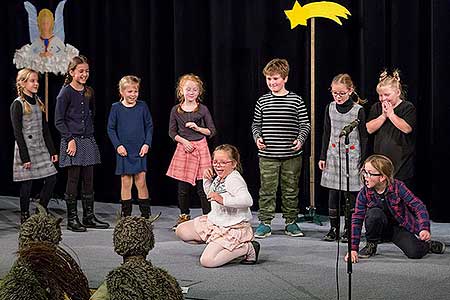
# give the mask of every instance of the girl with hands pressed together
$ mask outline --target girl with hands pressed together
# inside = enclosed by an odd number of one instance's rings
[[[399,72],[398,70],[394,70],[391,74],[384,70],[380,75],[377,90],[379,102],[375,103],[371,108],[366,126],[368,133],[374,135],[374,153],[385,155],[391,159],[395,167],[394,174],[395,178],[403,181],[410,189],[414,190],[415,186],[414,182],[415,166],[414,162],[415,156],[415,144],[416,110],[413,104],[406,99]]]
[[[237,258],[242,257],[241,264],[253,264],[257,263],[260,247],[259,243],[253,240],[253,231],[250,224],[252,216],[250,209],[253,201],[246,184],[240,173],[241,169],[240,156],[237,148],[231,145],[225,144],[215,148],[213,155],[213,168],[209,168],[204,171],[203,182],[203,187],[211,204],[211,211],[208,215],[204,215],[178,225],[176,233],[179,238],[186,242],[196,244],[206,243],[207,245],[200,258],[201,265],[205,267],[219,267]]]

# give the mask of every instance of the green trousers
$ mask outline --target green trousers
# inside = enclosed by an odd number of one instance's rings
[[[279,185],[281,190],[281,210],[286,223],[287,224],[294,222],[298,216],[298,209],[299,179],[301,171],[302,161],[302,157],[298,156],[290,159],[276,159],[260,157],[259,162],[261,187],[259,193],[259,206],[258,219],[262,222],[268,225],[270,224],[275,215],[277,190]]]

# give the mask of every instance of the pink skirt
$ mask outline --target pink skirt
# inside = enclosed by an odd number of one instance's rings
[[[196,181],[203,178],[203,173],[207,168],[211,167],[211,158],[206,138],[199,141],[190,141],[195,147],[194,151],[190,153],[185,151],[184,147],[181,143],[177,143],[177,146],[166,175],[175,179],[189,183],[195,187]]]
[[[242,222],[238,224],[228,227],[221,227],[214,224],[208,221],[207,215],[203,215],[195,218],[194,220],[194,226],[195,230],[199,235],[204,242],[208,243],[213,242],[220,245],[227,250],[232,251],[243,246],[247,243],[253,240],[253,231],[251,226],[249,222]]]

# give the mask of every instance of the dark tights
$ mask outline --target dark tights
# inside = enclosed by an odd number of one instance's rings
[[[81,193],[84,195],[89,195],[93,194],[94,190],[93,183],[93,165],[89,166],[71,166],[67,169],[68,175],[66,187],[66,194],[76,197],[78,188],[78,184],[81,176]]]
[[[179,181],[178,184],[178,199],[180,210],[182,214],[190,214],[190,203],[191,205],[190,197],[190,193],[192,186],[190,183]],[[203,190],[203,185],[202,180],[197,180],[195,188],[198,196],[199,196],[201,204],[203,214],[206,214],[210,212],[211,208],[210,204]]]
[[[32,185],[34,180],[29,180],[21,182],[20,193],[20,208],[22,212],[27,212],[29,211],[31,191],[32,191]],[[45,178],[42,180],[44,181],[43,186],[40,192],[40,203],[46,206],[50,199],[54,189],[56,182],[56,174]]]

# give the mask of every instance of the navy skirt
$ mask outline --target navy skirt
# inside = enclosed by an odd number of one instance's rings
[[[74,157],[70,156],[66,153],[68,142],[64,139],[61,140],[59,165],[60,167],[77,166],[88,166],[98,164],[102,163],[101,162],[99,149],[94,137],[74,137],[76,144],[76,152]]]

